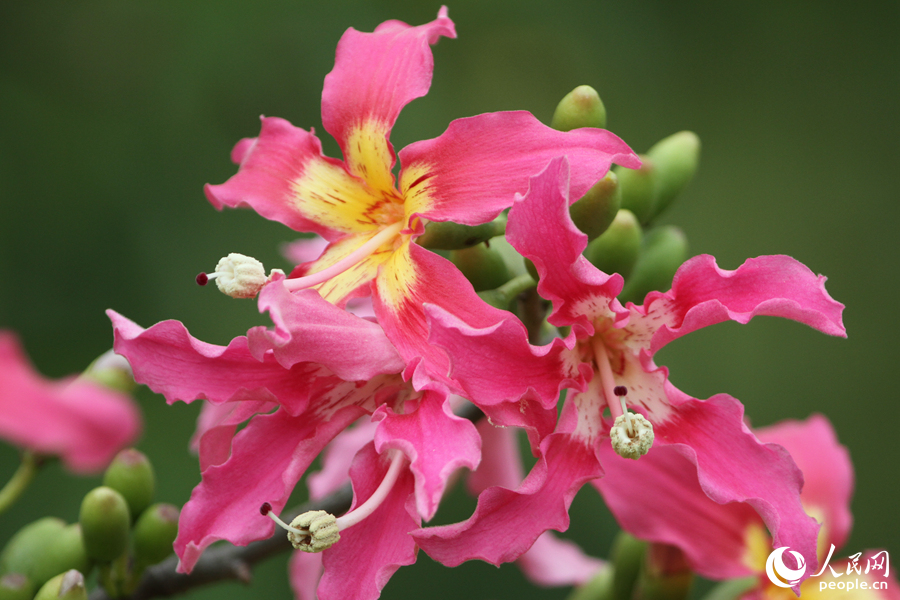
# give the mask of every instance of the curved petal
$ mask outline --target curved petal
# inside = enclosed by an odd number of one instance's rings
[[[586,555],[577,544],[569,540],[557,538],[552,532],[548,531],[540,535],[530,549],[520,556],[516,563],[530,581],[538,585],[547,587],[560,586],[575,586],[585,584],[597,574],[607,563],[602,560]]]
[[[306,480],[310,493],[310,499],[320,499],[333,492],[349,481],[349,473],[354,457],[363,447],[374,439],[375,431],[378,424],[365,417],[358,422],[351,428],[346,429],[337,436],[326,448],[323,453],[321,462],[322,466],[321,470],[310,474]]]
[[[70,378],[54,382],[46,380],[33,370],[14,334],[0,330],[0,437],[18,446],[44,454],[59,455],[68,469],[78,472],[96,472],[105,468],[119,451],[137,437],[141,428],[140,413],[130,397],[85,379]]]
[[[310,553],[299,551],[294,551],[289,562],[289,577],[291,588],[297,600],[317,600],[316,590],[323,573],[322,553]]]
[[[231,443],[238,426],[256,414],[270,412],[278,406],[272,402],[258,401],[260,402],[229,402],[217,405],[209,402],[204,402],[198,417],[197,426],[190,443],[191,448],[198,453],[201,472],[205,471],[207,467],[221,464],[229,458],[231,451]]]
[[[757,437],[763,442],[779,444],[787,450],[802,472],[805,483],[800,497],[805,507],[824,517],[823,530],[828,538],[819,542],[827,549],[832,544],[841,549],[849,536],[853,521],[850,505],[854,483],[853,467],[847,449],[838,442],[833,428],[826,417],[816,414],[803,421],[787,421],[755,430]]]
[[[436,43],[441,36],[456,38],[454,24],[447,16],[447,7],[442,7],[436,20],[415,28],[398,21],[383,22],[372,34],[349,28],[338,43],[334,69],[326,76],[322,99],[322,118],[325,129],[335,137],[341,146],[349,171],[365,180],[372,188],[393,195],[393,149],[388,139],[390,131],[401,109],[410,101],[426,94],[431,84],[434,59],[429,45]]]
[[[259,295],[259,308],[261,312],[268,312],[275,326],[274,331],[258,326],[248,332],[249,351],[260,361],[264,361],[266,352],[272,350],[275,358],[286,370],[303,363],[321,364],[345,381],[366,381],[378,375],[400,373],[405,364],[379,325],[341,309],[326,301],[314,290],[302,290],[296,293],[289,292],[277,275],[275,280],[263,287]]]
[[[349,598],[364,600],[374,600],[399,566],[414,564],[418,549],[409,533],[420,526],[412,501],[414,482],[410,470],[402,469],[398,478],[385,499],[371,515],[358,524],[341,531],[341,540],[323,553],[324,574],[318,589],[318,600],[343,600]],[[387,473],[389,463],[369,444],[358,453],[351,470],[354,492],[354,508],[372,495]]]
[[[831,335],[847,337],[841,318],[844,305],[832,299],[825,289],[825,277],[816,275],[801,263],[790,257],[781,255],[759,257],[746,260],[736,271],[721,270],[712,256],[700,255],[689,260],[676,271],[672,290],[666,293],[650,292],[642,308],[630,305],[632,316],[629,326],[640,327],[653,334],[647,349],[653,354],[671,341],[700,328],[728,320],[744,323],[759,315],[777,316],[794,320]]]
[[[816,572],[818,563],[816,548],[819,524],[806,514],[800,501],[800,491],[803,486],[803,476],[786,450],[777,444],[765,444],[759,441],[744,423],[742,405],[734,398],[721,393],[705,401],[690,399],[679,405],[665,422],[654,424],[656,444],[670,444],[697,467],[697,477],[703,491],[716,503],[744,502],[753,507],[763,520],[773,537],[773,547],[787,546],[805,556],[807,576]]]
[[[448,479],[460,468],[476,469],[481,457],[481,440],[473,424],[469,420],[453,415],[445,395],[429,391],[424,394],[414,412],[399,415],[385,406],[379,408],[373,418],[380,421],[374,440],[376,450],[381,454],[391,447],[402,451],[410,461],[409,468],[415,479],[415,497],[418,514],[427,521],[433,517],[447,486]]]
[[[309,465],[331,439],[363,413],[362,409],[353,406],[340,409],[326,416],[316,415],[291,416],[281,409],[270,415],[258,415],[234,438],[231,457],[222,464],[211,466],[203,472],[202,482],[193,490],[190,500],[183,507],[179,521],[178,536],[173,547],[180,559],[179,572],[190,572],[205,548],[217,540],[224,539],[241,546],[272,535],[275,523],[259,514],[259,507],[268,501],[276,512],[281,511],[296,483]]]
[[[543,170],[553,158],[565,155],[569,160],[571,171],[571,203],[578,199],[616,163],[631,168],[640,167],[640,161],[631,149],[618,137],[605,130],[584,128],[562,133],[544,125],[526,111],[489,113],[453,121],[441,136],[409,145],[398,153],[402,164],[400,189],[406,201],[407,218],[417,213],[436,221],[451,221],[471,225],[487,222],[513,203],[515,194],[526,193],[529,178]]]
[[[565,156],[553,160],[542,172],[531,179],[528,191],[523,198],[518,196],[508,215],[507,238],[519,253],[533,262],[540,276],[537,290],[541,296],[552,301],[554,309],[548,320],[557,327],[575,325],[578,337],[594,335],[593,324],[602,318],[616,323],[628,318],[628,313],[615,298],[621,291],[624,282],[619,274],[608,275],[595,268],[581,255],[587,244],[587,236],[578,230],[572,221],[569,212],[569,167]]]
[[[324,156],[321,151],[321,143],[313,133],[294,126],[284,119],[263,117],[260,136],[248,147],[245,139],[239,142],[234,154],[242,158],[238,172],[223,184],[205,186],[206,197],[216,208],[248,206],[267,219],[278,221],[297,231],[312,231],[332,241],[344,234],[370,231],[385,220],[385,211],[394,214],[397,198],[387,198],[347,172],[342,162]]]
[[[412,533],[417,543],[429,556],[447,566],[456,566],[467,560],[478,559],[497,565],[517,559],[528,550],[542,533],[550,529],[565,531],[569,524],[568,509],[575,495],[584,483],[602,475],[602,470],[592,449],[566,433],[553,433],[540,444],[542,451],[533,469],[516,490],[499,487],[488,488],[480,495],[475,513],[465,522],[445,526],[421,529]]]

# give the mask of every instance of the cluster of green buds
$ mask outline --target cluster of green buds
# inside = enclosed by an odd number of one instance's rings
[[[619,273],[626,281],[619,298],[623,302],[641,302],[648,292],[669,290],[677,268],[688,258],[687,240],[683,232],[675,226],[654,224],[655,219],[681,194],[693,177],[698,167],[700,144],[698,137],[690,131],[681,131],[661,140],[641,156],[644,165],[636,170],[616,167],[569,208],[574,224],[588,236],[589,242],[583,256],[605,273]],[[545,307],[533,291],[538,275],[533,265],[519,255],[505,240],[506,216],[501,214],[495,221],[474,227],[445,222],[430,222],[418,242],[450,259],[469,280],[482,298],[495,307],[516,311],[529,328],[533,340],[539,340],[551,333],[543,318]],[[562,131],[585,127],[605,128],[607,113],[599,95],[592,87],[582,85],[566,95],[556,108],[550,126]]]
[[[126,449],[119,453],[105,472],[102,485],[88,492],[82,500],[78,523],[67,524],[56,517],[44,517],[25,526],[12,537],[0,555],[0,600],[64,598],[74,600],[87,597],[85,579],[96,567],[99,581],[111,598],[125,596],[133,591],[145,569],[170,555],[177,532],[179,509],[171,504],[152,504],[155,490],[155,477],[151,463],[144,454],[134,449]]]

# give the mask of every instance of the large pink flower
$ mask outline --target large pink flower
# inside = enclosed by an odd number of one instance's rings
[[[624,142],[605,130],[585,128],[563,133],[545,126],[527,112],[491,113],[454,121],[441,137],[412,144],[398,153],[402,166],[397,182],[394,177],[395,155],[388,136],[403,106],[429,91],[434,61],[430,47],[441,37],[456,37],[454,25],[443,7],[435,21],[415,28],[395,20],[383,23],[371,34],[349,29],[338,43],[335,66],[325,80],[322,102],[323,125],[341,145],[344,162],[323,156],[317,136],[278,118],[263,118],[260,136],[238,142],[231,156],[241,167],[225,184],[206,186],[207,198],[217,207],[250,206],[263,216],[298,230],[316,232],[331,242],[320,257],[296,270],[286,285],[292,290],[314,286],[327,301],[342,305],[349,297],[373,294],[379,321],[409,366],[410,374],[422,360],[429,375],[440,380],[446,370],[446,357],[427,343],[427,327],[422,305],[427,302],[445,307],[476,327],[495,323],[494,311],[486,311],[474,294],[463,293],[448,283],[453,266],[413,243],[428,220],[476,224],[491,220],[512,204],[516,192],[526,191],[529,177],[542,169],[553,156],[568,155],[571,167],[571,193],[576,199],[607,172],[612,162],[636,169],[641,162]]]
[[[580,486],[603,475],[602,458],[614,418],[623,414],[621,399],[651,423],[656,434],[653,450],[679,453],[694,467],[705,494],[718,503],[745,502],[760,514],[779,545],[790,546],[803,554],[810,566],[816,563],[815,542],[818,524],[804,513],[798,496],[803,478],[788,454],[780,447],[760,442],[744,424],[742,404],[724,393],[703,401],[684,394],[668,381],[668,369],[654,365],[653,355],[668,342],[699,328],[730,319],[744,324],[759,314],[795,319],[831,335],[845,335],[841,319],[842,305],[831,299],[824,288],[824,279],[785,255],[750,259],[735,271],[721,270],[710,256],[696,256],[678,269],[671,292],[649,294],[642,306],[622,306],[616,298],[622,287],[622,277],[599,272],[581,255],[587,240],[569,218],[568,168],[561,158],[532,180],[528,195],[515,203],[509,214],[508,239],[522,255],[534,262],[540,274],[539,293],[554,303],[550,323],[572,329],[569,336],[539,349],[529,345],[523,325],[511,317],[489,328],[474,327],[439,307],[426,307],[431,319],[431,341],[451,354],[452,376],[478,404],[507,403],[523,397],[539,399],[545,408],[555,407],[561,388],[571,387],[555,431],[540,442],[538,464],[516,490],[494,487],[482,493],[475,515],[465,523],[420,531],[415,536],[423,549],[438,560],[451,565],[473,557],[497,563],[519,556],[547,528],[563,530],[568,526],[568,506]]]
[[[0,437],[16,445],[41,454],[59,455],[68,468],[77,472],[95,472],[104,469],[119,450],[135,440],[141,430],[141,418],[132,398],[84,378],[69,378],[56,382],[47,381],[32,369],[14,334],[0,330]]]
[[[176,548],[182,571],[189,572],[206,546],[222,538],[240,546],[272,535],[274,523],[259,514],[261,505],[268,502],[275,511],[281,511],[305,470],[332,439],[366,414],[376,420],[374,438],[351,471],[356,505],[364,502],[387,480],[386,492],[369,518],[341,532],[341,541],[325,552],[326,575],[319,593],[321,598],[375,597],[397,567],[414,562],[417,547],[408,533],[433,516],[451,475],[460,467],[475,468],[480,460],[480,440],[473,423],[452,414],[444,394],[433,390],[417,391],[399,375],[405,364],[377,323],[361,318],[323,300],[315,289],[290,293],[279,275],[260,292],[259,304],[271,317],[275,328],[255,327],[223,348],[193,339],[179,321],[164,321],[146,330],[112,311],[116,350],[131,362],[137,381],[164,395],[169,402],[207,400],[195,439],[200,455],[202,480],[181,512]],[[348,579],[341,574],[351,564],[358,576]]]

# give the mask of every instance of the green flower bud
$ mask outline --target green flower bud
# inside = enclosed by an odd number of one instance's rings
[[[81,507],[79,520],[81,525],[84,543],[88,556],[99,562],[110,562],[127,550],[131,520],[127,502],[120,493],[108,487],[102,486],[92,490],[84,497]]]
[[[179,509],[172,504],[154,504],[143,512],[136,524],[133,532],[134,544],[134,554],[136,563],[147,565],[153,565],[163,560],[173,552],[173,544],[177,535],[179,514]]]
[[[134,448],[122,450],[118,453],[106,471],[103,478],[103,485],[113,489],[121,494],[126,500],[132,518],[136,519],[152,501],[155,489],[155,476],[151,463],[145,455]]]
[[[697,171],[700,151],[700,141],[697,135],[690,131],[682,131],[665,138],[656,144],[647,152],[647,156],[652,160],[656,168],[656,196],[652,216],[660,214],[687,185]]]
[[[419,245],[429,249],[452,250],[468,248],[477,245],[494,237],[504,235],[506,227],[506,215],[500,215],[496,220],[484,224],[475,226],[468,226],[450,222],[431,222],[426,225],[424,233],[416,240]]]
[[[0,600],[31,600],[34,596],[34,587],[28,577],[20,573],[10,573],[0,577]]]
[[[648,292],[655,291],[665,291],[670,290],[675,272],[688,257],[688,249],[686,237],[681,230],[676,227],[668,225],[651,230],[644,238],[640,255],[631,275],[619,297],[622,302],[632,301],[637,304],[642,302]]]
[[[725,581],[717,584],[702,600],[737,600],[745,595],[745,594],[759,585],[759,578],[756,576],[749,576],[743,578]]]
[[[620,209],[613,222],[603,235],[589,243],[583,254],[592,264],[605,273],[619,273],[627,280],[638,257],[641,249],[642,230],[635,215],[627,209]]]
[[[133,392],[137,385],[134,380],[132,370],[126,359],[109,350],[91,363],[81,376],[85,378],[115,390],[127,393]]]
[[[634,594],[634,600],[684,600],[688,597],[693,579],[693,574],[682,551],[676,547],[665,544],[652,543],[648,547]]]
[[[54,570],[55,566],[46,564],[45,558],[53,545],[63,537],[63,533],[66,529],[66,522],[55,517],[45,517],[27,525],[21,529],[11,538],[0,556],[0,572],[7,573],[20,573],[28,578],[34,587],[38,587],[42,585],[53,576],[66,570],[67,566]]]
[[[511,275],[501,254],[484,244],[480,244],[470,248],[455,250],[450,253],[450,259],[460,270],[472,284],[476,292],[497,288],[508,281]]]
[[[54,577],[45,583],[34,598],[34,600],[87,600],[88,597],[83,574],[76,570],[71,570]]]
[[[611,553],[611,560],[614,568],[612,586],[613,600],[631,600],[641,569],[648,543],[635,538],[623,531],[616,536]]]
[[[600,570],[592,579],[583,585],[577,588],[568,596],[567,600],[613,600],[613,569],[609,567],[605,567]]]
[[[592,240],[604,233],[613,221],[621,206],[622,199],[617,177],[614,172],[609,172],[604,178],[599,181],[581,198],[570,207],[570,214],[574,224]]]
[[[638,169],[629,169],[619,166],[614,167],[614,172],[618,178],[621,195],[621,207],[630,210],[638,219],[641,224],[646,224],[652,218],[657,192],[656,173],[657,169],[654,160],[645,155],[640,155],[642,166]]]
[[[606,128],[606,110],[597,92],[591,86],[583,85],[577,87],[563,98],[556,108],[551,123],[552,128],[562,131],[567,131],[583,127]]]
[[[52,542],[46,547],[34,566],[32,578],[35,585],[41,585],[55,575],[74,569],[86,575],[90,572],[91,564],[86,552],[79,524],[73,523],[62,528]]]

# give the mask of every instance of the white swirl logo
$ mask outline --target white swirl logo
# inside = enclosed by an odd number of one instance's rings
[[[805,561],[802,555],[795,551],[790,550],[790,554],[794,557],[798,565],[798,569],[791,569],[784,564],[783,555],[789,547],[780,547],[772,552],[768,557],[766,563],[766,573],[771,582],[777,586],[784,588],[790,588],[797,584],[805,572],[806,568]]]

